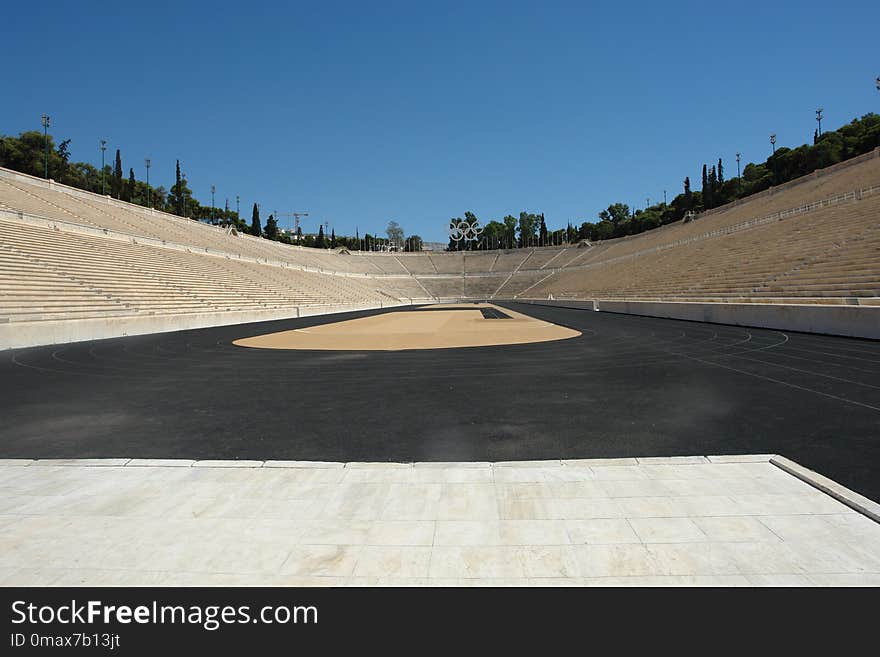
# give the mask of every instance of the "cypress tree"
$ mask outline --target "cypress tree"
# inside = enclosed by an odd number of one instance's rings
[[[706,164],[704,164],[702,170],[702,202],[704,208],[708,208],[710,203],[711,195],[711,191],[709,183],[708,173]]]
[[[723,166],[721,157],[719,158],[717,168],[717,179],[719,187],[724,181]]]
[[[123,172],[121,160],[121,154],[119,149],[117,149],[116,153],[112,187],[113,196],[118,199],[121,198],[123,183]]]
[[[323,224],[320,224],[319,227],[319,233],[318,233],[316,246],[319,248],[324,248],[325,244],[323,228]]]
[[[716,197],[717,179],[716,169],[714,165],[709,171],[708,178],[708,199],[704,199],[704,207],[714,207]]]
[[[259,210],[256,203],[254,203],[252,213],[251,234],[259,237],[262,233],[260,219],[259,214]]]
[[[183,195],[181,181],[181,176],[179,158],[176,162],[176,180],[174,188],[174,196],[175,214],[179,216],[183,216]]]
[[[60,165],[58,177],[59,181],[64,182],[66,175],[70,155],[69,148],[72,139],[68,139],[61,142],[57,148],[57,152],[60,159]]]
[[[133,168],[130,168],[128,187],[128,201],[134,204],[135,200],[136,182],[134,173]]]

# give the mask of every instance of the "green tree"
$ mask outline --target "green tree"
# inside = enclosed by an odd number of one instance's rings
[[[544,215],[545,214],[541,213],[540,218],[540,227],[539,231],[540,243],[541,246],[546,246],[548,242],[548,230],[545,221]]]
[[[265,238],[272,240],[278,240],[278,227],[277,222],[274,215],[270,214],[266,222],[265,231]]]
[[[180,191],[182,206],[182,216],[197,217],[207,216],[209,208],[203,208],[199,202],[193,197],[191,189],[188,186],[188,182],[185,173],[181,173],[181,187]],[[240,225],[245,229],[247,224],[240,220]]]
[[[504,241],[505,225],[499,221],[491,220],[485,224],[482,236],[486,243],[488,248],[493,249],[500,248]]]
[[[450,235],[446,250],[449,251],[454,251],[463,249],[462,240],[454,240],[451,234]],[[463,221],[461,217],[457,217],[450,219],[450,226],[459,224]]]
[[[717,198],[716,200],[718,182],[715,165],[713,165],[709,171],[707,193],[704,193],[704,206],[708,208],[717,207]]]
[[[506,215],[502,220],[504,225],[503,238],[502,237],[503,248],[511,249],[516,246],[516,241],[517,219],[511,215]]]
[[[401,246],[403,241],[404,231],[398,222],[391,220],[388,224],[385,231],[389,241],[389,243],[397,246]]]
[[[46,141],[41,131],[28,131],[20,134],[18,138],[12,137],[3,137],[0,147],[0,165],[24,173],[40,177],[44,176],[44,150],[46,146]],[[50,134],[48,138],[49,152],[49,163],[50,171],[55,171],[59,163],[59,157],[53,145],[53,138]]]
[[[172,206],[170,211],[179,216],[184,216],[184,203],[183,186],[179,159],[176,160],[175,183],[172,187],[169,197],[169,204]]]
[[[470,236],[471,239],[462,240],[460,244],[464,249],[468,250],[480,248],[482,241],[482,235],[478,236],[477,237],[475,232]],[[480,223],[474,212],[466,211],[464,216],[464,220],[468,226],[475,227]]]
[[[613,225],[616,225],[626,220],[630,215],[630,210],[629,205],[617,202],[609,206],[598,214],[601,221],[605,222],[609,222]]]
[[[58,146],[57,153],[59,161],[58,174],[58,181],[64,183],[68,183],[68,173],[70,153],[69,148],[72,139],[68,139],[61,142]]]
[[[259,209],[256,203],[254,203],[252,213],[251,234],[259,237],[262,233],[259,213]]]
[[[534,245],[537,240],[537,233],[539,222],[539,215],[525,212],[520,212],[518,223],[519,239],[519,246],[525,247]]]
[[[595,224],[588,222],[582,222],[577,232],[578,239],[583,240],[588,240],[590,241],[596,239],[594,236]]]
[[[121,197],[123,185],[123,171],[121,159],[121,154],[119,148],[116,151],[115,161],[112,180],[111,181],[111,193],[114,198],[120,199]]]
[[[412,235],[407,237],[405,241],[405,251],[418,252],[422,250],[423,244],[423,239],[418,235]]]
[[[151,187],[151,195],[153,207],[158,208],[164,208],[167,204],[167,190],[161,185],[157,187]]]
[[[709,189],[709,185],[707,165],[704,162],[702,170],[702,184],[701,188],[702,196],[705,204],[707,198],[711,196],[711,190]]]
[[[136,185],[136,181],[134,172],[132,167],[130,169],[128,185],[126,194],[127,198],[126,200],[132,203],[135,203]]]
[[[326,248],[324,235],[323,224],[319,224],[319,231],[316,240],[316,244],[317,248]]]

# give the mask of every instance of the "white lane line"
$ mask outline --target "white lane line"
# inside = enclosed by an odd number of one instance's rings
[[[817,372],[811,371],[771,362],[759,359],[746,357],[740,355],[739,358],[753,362],[766,364],[771,366],[790,370],[831,379],[842,382],[865,387],[880,390],[880,386],[864,383]],[[722,358],[729,356],[726,354],[718,356]]]
[[[880,407],[874,406],[853,400],[826,393],[801,386],[770,377],[757,374],[729,366],[693,357],[685,356],[685,357],[705,364],[719,367],[764,380],[770,381],[776,383],[789,387],[816,394],[822,396],[873,410],[880,412]]]

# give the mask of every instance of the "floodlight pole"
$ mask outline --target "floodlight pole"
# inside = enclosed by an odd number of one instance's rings
[[[775,133],[770,135],[770,140],[772,147],[772,153],[775,157],[776,134]],[[777,175],[777,164],[774,156],[773,169],[773,181],[774,185],[776,184],[777,180],[776,181]]]
[[[100,149],[102,154],[101,169],[101,175],[102,195],[105,195],[105,162],[106,140],[102,139],[100,141]]]
[[[45,155],[44,159],[45,163],[44,177],[48,180],[48,136],[47,132],[50,124],[50,115],[44,114],[41,118],[44,129],[44,151]]]
[[[822,136],[822,131],[821,124],[822,118],[823,108],[819,107],[816,111],[816,118],[818,126],[817,136]]]
[[[211,186],[212,202],[212,207],[211,220],[212,226],[215,222],[215,193],[216,189],[214,185]]]
[[[737,169],[737,185],[738,191],[741,191],[741,176],[740,169],[741,153],[737,151],[736,155]]]
[[[151,164],[150,158],[145,158],[146,176],[147,189],[148,197],[148,207],[152,208],[151,201],[151,189],[149,181],[149,172]]]
[[[236,217],[238,221],[240,219],[239,212],[239,206],[240,200],[239,195],[236,195]]]

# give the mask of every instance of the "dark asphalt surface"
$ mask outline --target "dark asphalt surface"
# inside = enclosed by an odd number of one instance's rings
[[[880,494],[880,342],[536,306],[502,304],[524,313],[583,331],[578,339],[525,345],[425,351],[383,352],[278,351],[236,347],[232,339],[371,314],[354,313],[0,352],[0,458],[138,457],[143,458],[449,461],[767,453],[781,453],[878,501]]]

